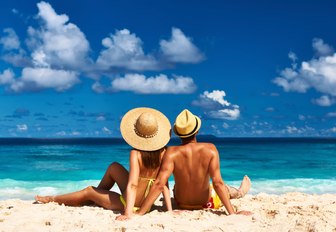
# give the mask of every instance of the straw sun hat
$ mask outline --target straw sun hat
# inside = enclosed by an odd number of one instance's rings
[[[171,130],[171,126],[169,121],[167,117],[159,111],[151,108],[136,108],[127,112],[123,117],[120,125],[120,129],[122,136],[127,143],[134,148],[145,151],[154,151],[162,148],[169,142],[170,138]]]
[[[182,138],[186,138],[191,136],[197,133],[201,126],[201,119],[195,115],[190,112],[189,110],[185,109],[177,116],[174,126],[174,133],[178,136]]]

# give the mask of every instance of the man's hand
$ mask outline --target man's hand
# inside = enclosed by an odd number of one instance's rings
[[[126,215],[120,215],[116,217],[116,220],[121,221],[123,221],[131,219],[132,218]]]
[[[249,216],[253,214],[251,211],[247,211],[244,210],[236,212],[236,214],[242,215]]]

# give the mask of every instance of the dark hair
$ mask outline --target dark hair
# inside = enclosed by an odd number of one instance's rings
[[[155,151],[139,151],[141,152],[141,156],[142,162],[145,168],[150,169],[155,169],[160,166],[161,162],[160,155],[165,148],[165,147]]]
[[[194,134],[188,137],[182,138],[180,136],[180,138],[183,142],[187,143],[191,141],[196,137],[197,133]]]

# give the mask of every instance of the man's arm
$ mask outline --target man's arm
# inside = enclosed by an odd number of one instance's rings
[[[172,156],[169,152],[170,149],[168,148],[163,158],[159,173],[156,179],[156,180],[151,188],[149,193],[145,200],[141,206],[141,207],[137,212],[137,214],[142,215],[144,215],[151,207],[160,194],[160,193],[164,191],[164,188],[168,180],[174,169],[174,164]]]
[[[235,212],[231,204],[228,190],[227,189],[221,176],[219,162],[219,155],[217,150],[214,145],[211,149],[212,155],[212,156],[209,167],[209,173],[212,180],[213,186],[221,201],[225,207],[229,214],[235,214]]]

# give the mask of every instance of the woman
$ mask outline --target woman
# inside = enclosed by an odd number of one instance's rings
[[[107,209],[116,210],[124,210],[124,215],[119,216],[117,219],[122,220],[131,217],[136,208],[141,206],[142,203],[147,196],[148,192],[158,173],[163,156],[166,150],[166,145],[169,141],[171,132],[171,126],[168,119],[160,112],[154,109],[148,108],[136,108],[127,112],[122,119],[120,126],[121,133],[125,141],[134,148],[130,153],[130,166],[129,173],[120,163],[112,163],[105,172],[105,174],[97,187],[90,186],[80,191],[62,195],[54,196],[36,196],[35,200],[42,203],[54,202],[71,206],[77,206],[92,202]],[[164,188],[163,193],[167,210],[172,211],[172,208],[168,185]],[[122,194],[117,193],[110,190],[116,182]]]

